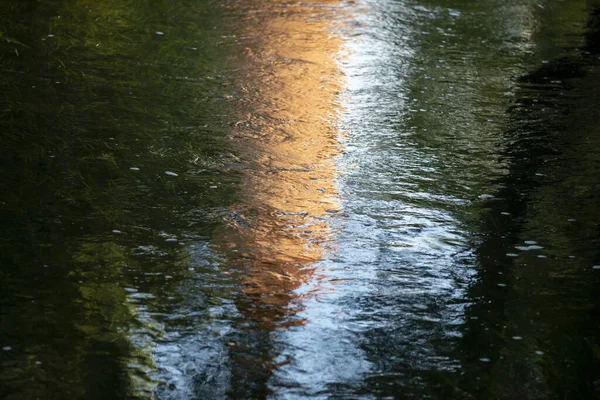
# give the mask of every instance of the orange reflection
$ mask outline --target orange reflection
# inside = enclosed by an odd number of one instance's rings
[[[312,277],[315,263],[324,257],[324,244],[330,240],[332,233],[327,220],[339,209],[335,184],[336,170],[334,159],[339,152],[335,122],[339,109],[337,99],[341,84],[341,75],[335,58],[340,49],[341,39],[333,33],[334,14],[342,13],[335,0],[316,3],[250,2],[253,9],[247,12],[244,46],[247,61],[240,78],[243,95],[242,105],[243,115],[232,134],[234,146],[245,165],[239,205],[232,208],[229,226],[218,240],[234,266],[244,287],[244,300],[240,311],[269,330],[278,324],[289,323],[294,312],[289,306],[294,297],[293,291]]]

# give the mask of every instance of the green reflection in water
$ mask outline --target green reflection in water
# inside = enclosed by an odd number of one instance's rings
[[[163,301],[178,296],[177,282],[188,273],[188,258],[182,250],[186,239],[204,240],[227,205],[233,200],[238,176],[229,160],[225,138],[233,113],[228,113],[236,95],[227,82],[231,67],[229,53],[235,42],[223,37],[221,17],[214,3],[191,1],[51,1],[6,3],[0,21],[0,120],[2,155],[0,163],[1,262],[0,285],[1,322],[2,368],[1,398],[120,398],[128,396],[149,396],[154,384],[147,378],[153,367],[146,340],[132,340],[135,331],[154,338],[160,335],[160,327],[139,317],[133,294],[158,297]]]

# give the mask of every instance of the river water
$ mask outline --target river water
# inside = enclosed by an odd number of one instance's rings
[[[8,399],[382,399],[406,398],[461,399],[579,399],[600,397],[600,165],[600,3],[593,0],[320,0],[201,0],[5,1],[0,18],[0,397]]]

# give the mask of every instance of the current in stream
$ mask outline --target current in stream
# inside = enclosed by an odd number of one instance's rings
[[[0,1],[0,399],[587,399],[600,398],[600,71],[600,2],[593,0],[76,0]]]

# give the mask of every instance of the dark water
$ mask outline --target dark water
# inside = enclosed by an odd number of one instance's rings
[[[12,399],[262,399],[373,399],[377,398],[492,399],[600,399],[600,100],[600,3],[590,0],[272,1],[134,0],[117,1],[3,1],[0,17],[0,398]]]

